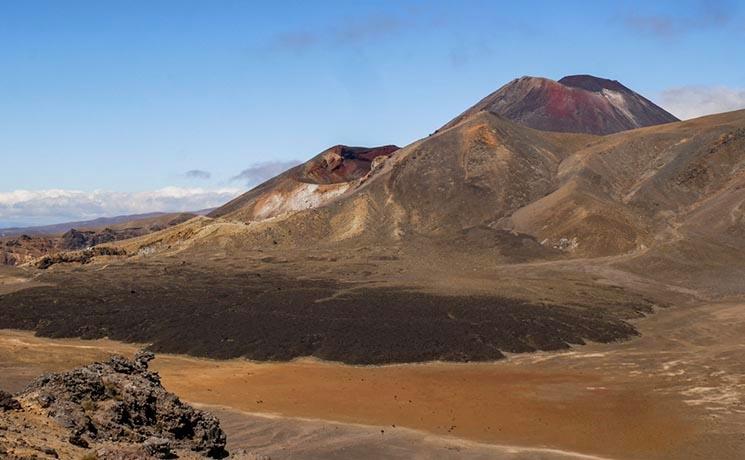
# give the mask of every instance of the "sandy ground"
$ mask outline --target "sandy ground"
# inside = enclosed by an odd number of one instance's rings
[[[22,271],[14,267],[0,265],[0,295],[6,294],[21,290],[39,286],[43,286],[46,284],[36,281],[36,276],[35,276]]]
[[[530,460],[606,460],[602,457],[586,455],[552,449],[494,445],[469,441],[449,436],[439,436],[418,430],[344,423],[270,415],[258,415],[207,405],[199,406],[217,415],[230,438],[228,447],[239,446],[248,451],[274,459],[323,460],[374,459],[407,460],[411,459],[432,460],[479,459]]]
[[[255,363],[242,360],[219,361],[161,354],[152,366],[161,373],[165,387],[193,403],[220,407],[233,445],[282,458],[331,458],[357,446],[376,458],[383,447],[411,459],[411,453],[456,453],[448,448],[455,438],[473,443],[468,457],[487,458],[497,449],[483,444],[555,450],[616,459],[741,458],[745,448],[745,365],[741,338],[745,332],[745,305],[733,303],[669,309],[637,323],[644,336],[624,343],[584,346],[569,352],[516,355],[503,362],[474,364],[435,363],[387,366],[350,366],[305,359],[287,363]],[[103,340],[51,339],[35,338],[31,333],[5,330],[0,335],[0,387],[14,391],[42,372],[70,368],[115,352],[131,354],[138,346]],[[499,448],[502,458],[559,458],[548,451],[532,452],[533,457],[510,457],[509,449]],[[309,449],[306,456],[296,457],[303,447]]]

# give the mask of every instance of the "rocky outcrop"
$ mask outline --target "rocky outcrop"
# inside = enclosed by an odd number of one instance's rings
[[[33,265],[37,268],[42,269],[46,269],[56,264],[65,263],[71,263],[86,264],[91,262],[96,256],[123,256],[127,254],[125,250],[113,247],[94,247],[78,251],[62,252],[51,255],[46,255],[34,261]]]
[[[12,253],[5,250],[0,250],[0,265],[8,265],[13,266],[17,264],[18,260],[16,256]]]
[[[23,391],[14,397],[0,391],[0,415],[3,410],[18,410],[13,419],[0,420],[6,426],[11,425],[17,435],[15,443],[0,433],[0,443],[19,450],[30,446],[41,452],[51,444],[55,451],[68,452],[90,451],[98,458],[164,458],[193,457],[223,458],[227,456],[225,434],[214,416],[185,404],[175,395],[166,391],[161,384],[158,374],[147,369],[153,354],[144,351],[131,360],[116,355],[106,362],[100,362],[62,373],[44,375],[33,382]],[[38,437],[34,432],[22,432],[36,426],[35,431],[53,433]],[[47,445],[35,445],[36,440],[43,440]],[[46,420],[35,420],[36,416]]]
[[[114,241],[123,238],[119,237],[115,231],[109,228],[107,228],[101,231],[80,231],[75,229],[71,229],[62,235],[60,243],[60,248],[70,250],[86,248],[100,244]]]
[[[61,253],[67,251],[86,251],[98,245],[139,237],[177,225],[194,218],[196,214],[184,213],[160,214],[156,216],[117,224],[117,219],[123,218],[100,219],[95,221],[79,222],[75,224],[90,225],[104,220],[115,225],[108,227],[86,227],[82,229],[66,227],[64,224],[24,229],[32,232],[31,235],[16,233],[18,229],[0,230],[0,265],[21,265],[29,263],[43,265],[66,262],[71,258],[70,262],[88,263],[90,252],[80,252],[57,257]],[[59,228],[60,234],[52,233]],[[43,233],[47,230],[51,233]]]
[[[329,184],[350,182],[362,178],[370,171],[372,162],[378,157],[391,155],[401,148],[394,145],[389,145],[371,148],[363,147],[353,147],[342,145],[336,145],[323,152],[298,169],[296,177],[298,181],[321,184]]]
[[[0,238],[0,265],[20,265],[55,250],[56,244],[53,238],[41,236],[33,237],[24,234],[19,236]]]

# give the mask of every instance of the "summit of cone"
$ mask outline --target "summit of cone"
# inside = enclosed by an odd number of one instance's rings
[[[603,135],[633,129],[679,121],[676,117],[619,82],[589,75],[571,75],[556,81],[547,78],[526,76],[513,80],[477,103],[441,128],[447,129],[480,112],[484,111],[504,117],[514,122],[539,130]]]

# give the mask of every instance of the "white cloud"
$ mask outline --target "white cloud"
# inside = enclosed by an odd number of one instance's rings
[[[19,190],[8,192],[0,192],[0,227],[20,225],[38,225],[113,216],[145,213],[163,211],[167,212],[194,211],[221,205],[243,192],[240,188],[226,188],[216,189],[168,187],[157,190],[141,192],[118,192],[99,190],[88,192],[73,190],[52,189],[48,190]]]
[[[642,14],[635,12],[630,12],[622,16],[622,23],[631,31],[648,36],[667,39],[714,29],[721,29],[729,25],[734,15],[733,12],[737,10],[737,4],[732,0],[697,0],[691,4],[685,5],[677,5],[673,12],[658,14]]]
[[[249,186],[258,184],[275,176],[301,163],[295,160],[291,160],[289,161],[272,161],[257,163],[242,171],[237,175],[231,178],[232,181],[243,181]]]
[[[201,179],[206,180],[211,178],[211,173],[208,171],[196,169],[195,169],[187,171],[184,175],[188,178],[191,179]]]
[[[686,86],[682,87],[671,88],[662,92],[660,96],[660,105],[673,114],[682,119],[689,119],[711,114],[726,112],[745,108],[745,89],[738,89],[721,86]]]

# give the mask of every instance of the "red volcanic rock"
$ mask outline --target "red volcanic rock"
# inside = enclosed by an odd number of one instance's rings
[[[488,96],[446,125],[442,129],[452,127],[475,113],[484,111],[503,116],[512,121],[537,129],[548,131],[573,132],[603,135],[643,127],[678,121],[676,117],[618,82],[587,75],[566,76],[558,81],[535,77],[524,77],[514,80]]]
[[[390,156],[401,148],[394,145],[374,147],[353,147],[342,145],[336,145],[320,153],[303,164],[297,166],[265,182],[210,213],[209,217],[226,217],[246,221],[262,220],[289,212],[320,207],[344,193],[356,182],[358,184],[366,180],[374,165],[379,166],[382,158]]]
[[[328,184],[348,182],[362,178],[370,171],[373,160],[378,157],[391,154],[400,148],[392,145],[371,148],[361,147],[353,147],[342,145],[337,145],[328,149],[306,163],[298,172],[296,179],[300,181],[321,184]]]

